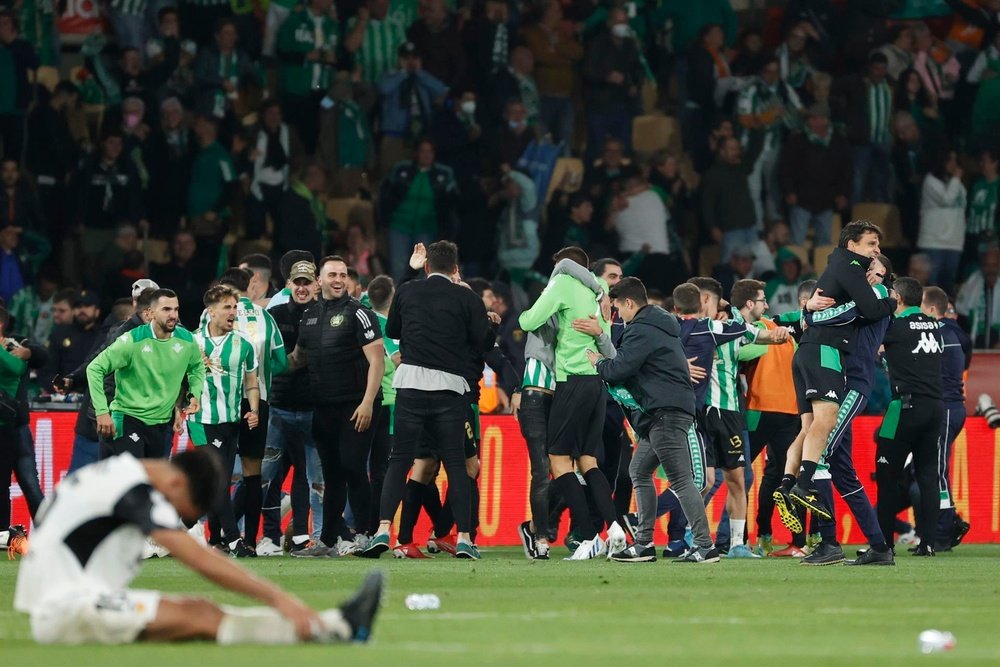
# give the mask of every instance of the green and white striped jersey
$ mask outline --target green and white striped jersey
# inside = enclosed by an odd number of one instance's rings
[[[287,356],[282,337],[272,316],[264,309],[243,295],[239,300],[237,308],[237,316],[234,329],[252,343],[256,357],[261,401],[267,401],[273,376],[284,371],[287,366]],[[200,322],[201,330],[207,331],[209,315],[206,309],[202,314]]]
[[[523,377],[522,386],[526,388],[531,387],[546,389],[554,392],[556,388],[556,380],[555,375],[551,369],[541,362],[532,358],[527,358]]]
[[[706,406],[716,408],[721,410],[740,411],[740,404],[738,386],[738,355],[741,346],[746,343],[755,343],[760,329],[748,325],[746,336],[716,347],[709,388],[706,398]],[[734,316],[729,322],[746,323],[738,311],[734,311]]]
[[[366,26],[361,48],[355,53],[355,62],[360,64],[362,78],[366,83],[374,85],[384,73],[395,68],[398,60],[398,49],[406,40],[406,26],[403,22],[405,14],[401,15],[390,12],[384,20],[370,20]],[[345,34],[349,34],[356,26],[356,18],[351,18],[348,22]]]
[[[197,413],[189,416],[188,421],[209,424],[235,423],[241,420],[241,400],[243,396],[245,375],[257,370],[257,360],[253,345],[242,335],[234,331],[220,337],[211,337],[206,327],[194,332],[194,339],[207,361],[205,383],[201,398],[201,410]]]
[[[891,139],[889,124],[892,111],[892,93],[888,84],[884,81],[878,84],[869,83],[867,89],[868,101],[867,108],[869,117],[871,142],[879,145],[888,143]]]
[[[969,208],[966,234],[970,236],[976,236],[996,233],[997,228],[996,215],[998,200],[998,187],[1000,180],[988,181],[984,178],[980,178],[974,185],[969,200]]]

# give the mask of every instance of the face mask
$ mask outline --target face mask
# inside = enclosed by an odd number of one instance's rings
[[[630,36],[631,32],[630,27],[626,24],[617,24],[612,27],[611,33],[612,31],[613,36],[620,38],[626,38]]]
[[[138,126],[141,120],[141,115],[136,113],[128,113],[124,115],[124,123],[127,128],[132,129]]]
[[[476,102],[473,100],[469,100],[461,102],[460,107],[461,111],[466,114],[471,116],[475,113],[476,109]]]

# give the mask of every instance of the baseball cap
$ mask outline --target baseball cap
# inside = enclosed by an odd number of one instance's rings
[[[400,45],[397,51],[398,57],[403,57],[416,56],[418,53],[416,46],[413,42],[407,41]]]
[[[98,294],[92,290],[83,290],[78,293],[73,305],[74,307],[91,306],[100,306],[100,300]]]
[[[144,289],[159,289],[159,285],[152,280],[145,278],[136,280],[132,285],[131,290],[131,298],[135,300]]]
[[[753,247],[748,244],[744,244],[737,247],[732,251],[732,255],[739,258],[753,260],[757,258]]]
[[[311,281],[316,281],[316,267],[312,262],[304,261],[299,261],[292,265],[291,269],[289,272],[289,280],[294,281],[300,278],[305,278]]]

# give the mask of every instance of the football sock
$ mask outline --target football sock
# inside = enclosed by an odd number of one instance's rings
[[[422,499],[423,509],[431,520],[432,524],[437,522],[442,508],[442,503],[440,495],[440,491],[435,481],[432,480],[423,486],[422,491]]]
[[[252,547],[256,546],[261,514],[262,496],[261,475],[244,476],[245,496],[245,511],[244,536],[246,544]]]
[[[452,492],[449,490],[441,507],[441,511],[434,523],[434,533],[436,537],[444,537],[450,534],[455,522],[450,497]]]
[[[277,611],[269,607],[242,607],[222,606],[223,616],[216,635],[216,642],[223,645],[244,644],[264,644],[268,645],[287,644],[294,644],[299,642],[294,626]],[[319,642],[346,641],[351,638],[353,632],[338,608],[319,612],[324,627],[317,632],[315,640]]]
[[[602,471],[597,468],[593,468],[583,475],[590,492],[599,516],[608,527],[617,520],[618,516],[612,497],[612,493],[607,478]]]
[[[572,529],[577,536],[584,540],[593,539],[596,534],[594,530],[583,488],[574,472],[568,472],[554,479],[552,483],[558,490],[569,505],[571,514]]]
[[[817,467],[817,463],[812,461],[804,460],[801,463],[800,472],[798,477],[797,484],[803,489],[808,489],[812,488],[812,480]]]
[[[401,516],[397,535],[397,539],[400,544],[408,544],[413,542],[413,530],[419,516],[424,485],[410,478],[406,484],[403,497]]]
[[[744,544],[744,535],[746,520],[729,519],[730,533],[730,548]]]
[[[479,522],[480,500],[480,492],[477,480],[470,478],[471,512],[471,524],[470,537],[473,544],[475,543]]]
[[[780,485],[781,490],[786,493],[790,490],[795,483],[796,479],[794,475],[789,474],[785,474],[782,478]]]

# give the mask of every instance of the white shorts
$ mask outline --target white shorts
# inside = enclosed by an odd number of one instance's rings
[[[68,590],[40,605],[30,615],[32,633],[35,640],[43,644],[80,644],[84,643],[123,644],[134,642],[145,628],[155,619],[161,597],[160,592],[144,590],[128,590],[112,593],[105,593],[89,590]]]

